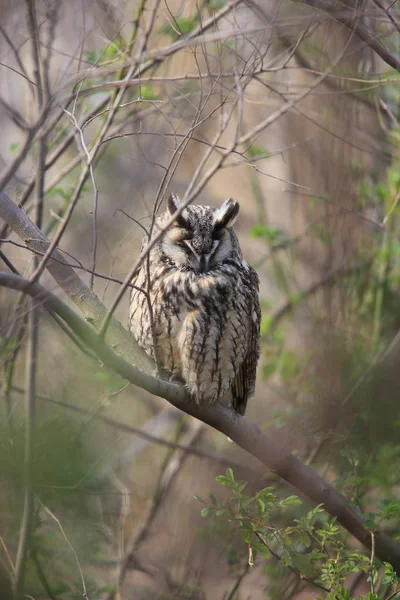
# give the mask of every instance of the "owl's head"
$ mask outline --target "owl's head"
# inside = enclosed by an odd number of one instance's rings
[[[229,198],[218,208],[197,205],[184,208],[173,224],[166,232],[160,242],[161,252],[179,268],[204,273],[211,270],[229,259],[241,259],[241,252],[236,235],[232,228],[239,213],[239,203]],[[174,194],[169,197],[167,204],[167,209],[158,224],[161,226],[176,213],[181,205],[180,199]]]

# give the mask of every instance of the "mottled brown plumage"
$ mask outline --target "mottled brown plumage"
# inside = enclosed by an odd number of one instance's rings
[[[206,206],[187,206],[151,250],[149,260],[149,279],[147,275],[147,261],[143,264],[134,282],[135,286],[147,290],[150,281],[150,297],[153,316],[152,329],[147,296],[137,289],[132,289],[129,324],[130,330],[138,342],[150,355],[155,356],[153,340],[156,344],[156,355],[162,367],[183,381],[197,402],[230,402],[238,413],[244,414],[248,399],[254,394],[259,348],[260,309],[258,297],[258,276],[243,258],[237,237],[232,227],[239,213],[239,204],[228,198],[218,209]],[[157,221],[153,234],[157,234],[180,206],[180,199],[174,195],[169,198],[166,211]],[[149,241],[145,237],[143,247]]]

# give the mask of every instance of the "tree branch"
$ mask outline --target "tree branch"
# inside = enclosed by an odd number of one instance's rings
[[[47,269],[70,299],[78,308],[88,322],[98,329],[106,316],[107,311],[96,295],[86,286],[73,269],[65,264],[64,256],[56,249],[52,255],[57,261],[48,261]],[[0,217],[25,243],[27,248],[35,252],[43,253],[48,247],[50,242],[39,228],[33,223],[22,209],[17,206],[3,191],[0,195]],[[122,353],[128,361],[147,373],[152,373],[155,369],[152,361],[137,344],[132,336],[122,326],[116,319],[112,319],[108,328],[106,338],[111,347]]]
[[[371,533],[364,525],[362,517],[344,496],[304,464],[276,440],[230,408],[222,405],[199,405],[192,401],[184,388],[155,378],[141,371],[111,349],[93,327],[86,322],[58,298],[39,284],[32,284],[18,275],[0,272],[0,286],[20,291],[28,294],[46,307],[59,314],[82,340],[88,346],[95,351],[105,365],[130,382],[168,400],[171,404],[216,429],[227,436],[242,448],[261,461],[265,466],[287,482],[298,491],[317,504],[323,504],[325,510],[331,515],[337,518],[338,522],[367,548],[371,547]],[[386,533],[379,531],[375,533],[375,555],[382,561],[390,562],[400,575],[400,547]]]
[[[392,54],[387,49],[377,36],[376,36],[363,24],[359,20],[360,15],[358,11],[347,5],[344,11],[344,4],[334,3],[329,0],[295,0],[302,3],[331,15],[333,19],[345,26],[348,30],[352,31],[374,51],[383,61],[398,72],[400,72],[400,61]]]

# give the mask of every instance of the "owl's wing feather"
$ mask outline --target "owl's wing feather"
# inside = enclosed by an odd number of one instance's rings
[[[232,393],[232,403],[233,407],[240,415],[244,415],[249,397],[254,394],[256,379],[256,373],[257,365],[260,353],[260,331],[261,311],[258,298],[259,280],[257,273],[250,267],[249,278],[250,276],[250,284],[249,289],[254,290],[251,296],[248,322],[249,332],[246,355],[232,383],[231,389]]]
[[[246,373],[248,365],[246,358],[240,367],[238,372],[234,380],[233,380],[231,389],[232,393],[232,406],[239,414],[243,416],[245,412],[248,398],[247,377]]]

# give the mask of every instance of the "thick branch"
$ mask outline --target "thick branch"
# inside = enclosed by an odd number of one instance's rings
[[[46,268],[67,295],[78,308],[88,322],[92,323],[94,327],[99,328],[107,313],[106,309],[89,287],[85,285],[73,269],[65,264],[64,256],[58,251],[54,250],[53,255],[57,261],[49,261]],[[0,217],[25,243],[30,250],[42,253],[46,251],[50,242],[38,227],[33,223],[22,209],[17,206],[3,191],[0,195]],[[125,358],[147,373],[152,373],[155,369],[152,361],[136,343],[134,339],[122,326],[116,319],[112,319],[107,331],[107,342],[118,352],[123,354]]]
[[[269,469],[286,481],[297,490],[317,504],[323,504],[326,511],[337,518],[338,522],[365,546],[370,549],[371,539],[370,531],[365,528],[361,515],[351,507],[350,502],[333,487],[305,465],[277,441],[230,408],[220,405],[198,405],[190,399],[184,388],[156,379],[141,371],[113,351],[96,331],[58,298],[38,284],[29,285],[27,281],[18,275],[0,272],[0,285],[27,293],[39,303],[59,314],[82,340],[88,346],[96,352],[105,365],[127,380],[156,395],[163,397],[176,407],[220,431],[259,460]],[[400,547],[384,532],[375,532],[375,553],[380,560],[390,562],[400,575]]]

